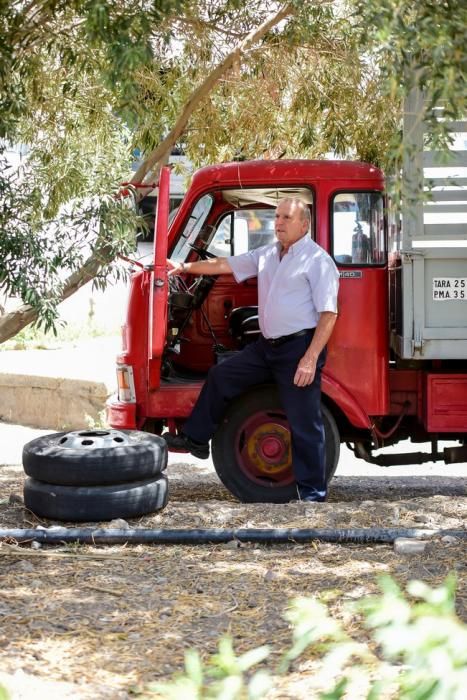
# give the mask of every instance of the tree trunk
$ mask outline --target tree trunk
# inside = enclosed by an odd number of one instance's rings
[[[157,177],[160,164],[167,160],[173,147],[183,133],[191,116],[219,81],[224,74],[230,70],[246,51],[282,20],[294,12],[293,5],[287,4],[258,27],[250,32],[205,79],[201,85],[197,87],[183,107],[175,125],[166,137],[141,164],[131,181],[134,184],[143,184],[150,176]],[[110,261],[104,248],[92,254],[80,269],[72,274],[65,282],[61,296],[60,301],[65,300],[97,275],[104,262]],[[18,310],[0,316],[0,344],[15,335],[27,325],[37,320],[38,310],[28,305],[23,305]],[[137,198],[141,198],[154,187],[149,185],[148,190],[138,188]]]
[[[64,301],[71,296],[83,286],[90,281],[96,276],[103,265],[111,261],[110,249],[104,246],[90,256],[80,269],[70,275],[65,282],[60,297],[60,301]],[[16,310],[0,316],[0,343],[5,341],[14,336],[26,326],[31,323],[37,320],[38,314],[36,309],[28,305],[23,305]]]

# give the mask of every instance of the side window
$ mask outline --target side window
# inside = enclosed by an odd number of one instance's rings
[[[246,252],[271,243],[275,240],[275,209],[243,209],[235,212],[234,216],[236,229],[234,239],[234,248],[235,254]]]
[[[275,209],[245,209],[237,210],[222,219],[208,247],[208,251],[218,256],[237,255],[270,243],[275,240],[275,231],[274,227],[275,217]]]
[[[212,239],[207,249],[211,253],[219,257],[227,257],[232,255],[232,244],[231,240],[232,234],[232,227],[233,215],[230,214],[224,217],[218,226]]]
[[[386,262],[386,254],[383,197],[381,193],[367,192],[351,192],[335,194],[332,204],[332,221],[333,255],[336,263],[348,265],[379,265]]]
[[[211,195],[205,195],[197,201],[194,207],[178,241],[171,255],[171,259],[177,262],[184,261],[190,251],[190,244],[194,243],[202,228],[210,212],[214,200]]]

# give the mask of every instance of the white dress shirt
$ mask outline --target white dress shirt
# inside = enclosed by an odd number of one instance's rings
[[[276,242],[227,259],[237,282],[241,282],[248,278],[258,276],[259,327],[264,337],[275,338],[305,329],[316,327],[320,313],[326,311],[337,313],[337,296],[339,280],[339,273],[331,257],[317,244],[307,234],[290,246],[288,252],[280,259],[280,243]]]

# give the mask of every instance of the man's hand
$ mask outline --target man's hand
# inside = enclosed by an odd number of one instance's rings
[[[167,258],[168,277],[181,274],[183,269],[183,263],[177,263]]]
[[[317,325],[310,345],[298,364],[294,377],[294,385],[302,387],[308,386],[313,382],[315,377],[318,358],[330,337],[337,318],[337,314],[332,312],[321,312],[319,320]]]
[[[310,385],[313,381],[315,376],[316,370],[317,358],[306,354],[301,358],[294,376],[294,385],[301,387]]]

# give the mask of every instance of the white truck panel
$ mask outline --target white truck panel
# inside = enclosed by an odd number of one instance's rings
[[[406,359],[467,359],[467,122],[455,122],[449,125],[454,137],[454,149],[447,154],[424,151],[424,127],[422,119],[422,94],[414,89],[406,102],[404,120],[405,159],[404,164],[402,227],[399,250],[401,269],[396,284],[400,285],[400,305],[401,323],[398,331],[392,333],[392,347],[399,356]],[[421,191],[425,191],[425,198],[420,198]]]

